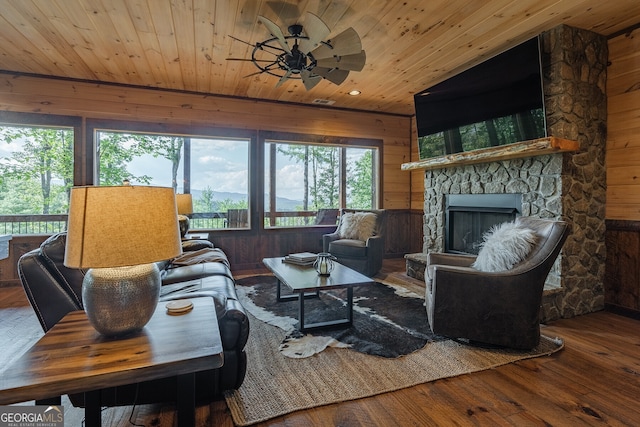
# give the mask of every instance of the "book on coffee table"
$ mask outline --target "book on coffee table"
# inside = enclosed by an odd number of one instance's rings
[[[317,258],[317,254],[316,253],[306,252],[302,252],[300,253],[296,253],[288,255],[287,258],[298,261],[312,261],[316,259]]]
[[[293,264],[305,266],[313,265],[317,257],[317,254],[308,252],[302,252],[298,253],[290,254],[284,257],[283,262],[291,263]]]

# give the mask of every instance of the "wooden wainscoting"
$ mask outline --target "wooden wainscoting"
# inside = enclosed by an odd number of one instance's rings
[[[28,235],[12,236],[12,238],[9,242],[9,254],[8,258],[0,260],[0,287],[9,286],[19,286],[20,284],[17,268],[18,259],[25,253],[39,246],[49,235]]]
[[[228,256],[233,270],[250,270],[262,268],[262,258],[280,256],[296,252],[322,252],[322,235],[335,231],[336,226],[323,226],[319,227],[248,230],[217,230],[209,233],[209,238],[215,246],[223,249]],[[422,248],[422,212],[417,210],[391,209],[387,211],[385,247],[385,258],[402,258],[406,253],[420,252]],[[17,262],[21,255],[39,246],[49,236],[45,235],[17,235],[10,241],[9,258],[0,261],[0,286],[11,286],[20,285],[17,270]]]
[[[605,289],[605,306],[608,310],[640,319],[640,221],[607,220],[605,237],[607,250],[604,285]]]
[[[281,229],[249,230],[236,230],[232,232],[218,231],[210,233],[210,240],[218,247],[224,250],[228,256],[233,270],[250,270],[262,268],[262,259],[266,257],[283,256],[290,253],[307,251],[312,252],[320,252],[322,248],[322,235],[335,231],[336,226]],[[404,209],[391,209],[387,210],[385,242],[385,258],[402,258],[406,253],[419,252],[422,248],[422,212]]]

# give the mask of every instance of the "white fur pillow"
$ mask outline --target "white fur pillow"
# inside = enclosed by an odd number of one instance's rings
[[[536,235],[534,231],[528,228],[518,227],[515,223],[511,222],[494,226],[488,232],[484,234],[484,239],[476,261],[471,265],[478,270],[488,272],[493,272],[509,270],[516,264],[522,261],[531,251],[536,242]]]
[[[354,213],[344,213],[341,219],[341,222],[338,234],[344,239],[352,239],[365,241],[374,234],[376,223],[376,214],[369,212],[358,212]]]

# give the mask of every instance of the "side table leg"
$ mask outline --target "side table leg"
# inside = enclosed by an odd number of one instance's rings
[[[177,380],[177,425],[180,427],[191,427],[195,426],[195,373],[187,374],[178,375]]]
[[[85,392],[85,427],[101,427],[101,403],[100,390],[93,390],[95,391]]]
[[[36,400],[35,403],[37,405],[45,405],[50,406],[48,405],[56,406],[60,406],[61,404],[61,396],[51,398],[47,399]]]

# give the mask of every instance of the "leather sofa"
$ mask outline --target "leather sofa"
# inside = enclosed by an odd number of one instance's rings
[[[196,399],[198,403],[209,402],[220,397],[225,390],[236,389],[242,384],[246,370],[246,354],[244,349],[249,333],[249,323],[245,310],[238,301],[234,282],[226,255],[207,241],[184,241],[183,246],[183,255],[171,260],[158,263],[162,278],[161,301],[202,296],[213,298],[219,325],[202,325],[202,327],[219,327],[224,351],[224,364],[221,368],[196,373]],[[37,248],[23,255],[18,262],[19,277],[29,301],[35,312],[42,327],[45,332],[69,312],[82,309],[81,290],[84,270],[69,268],[63,265],[66,237],[65,231],[50,237]],[[177,380],[173,378],[136,383],[135,378],[131,378],[133,384],[101,390],[102,406],[115,406],[176,401]],[[84,407],[84,394],[69,395],[73,406]]]

